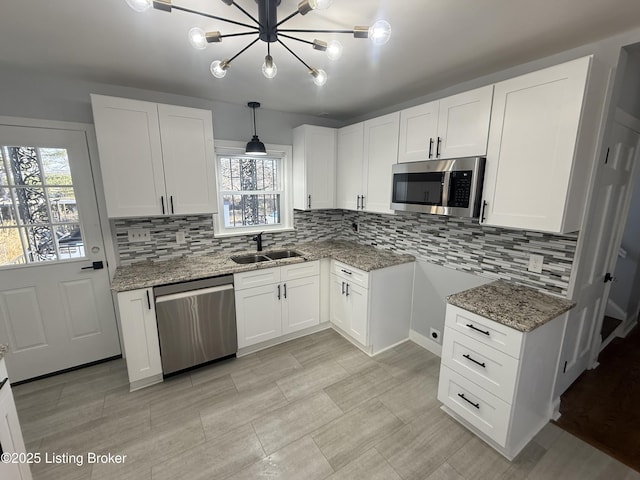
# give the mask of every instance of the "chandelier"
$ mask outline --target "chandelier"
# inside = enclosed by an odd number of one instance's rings
[[[328,42],[316,39],[311,41],[292,35],[298,33],[352,34],[356,38],[369,38],[374,44],[381,45],[388,42],[391,32],[389,23],[380,19],[371,26],[356,26],[351,30],[286,29],[281,27],[285,22],[298,15],[305,15],[313,10],[327,9],[333,0],[302,0],[291,14],[278,21],[277,8],[282,0],[255,0],[258,6],[258,19],[233,0],[220,0],[227,5],[235,7],[251,20],[253,24],[240,22],[173,4],[171,0],[125,0],[134,11],[142,12],[152,8],[167,12],[176,10],[248,28],[250,30],[236,33],[223,34],[219,31],[205,31],[198,27],[191,28],[188,33],[190,44],[197,49],[204,49],[210,43],[219,43],[225,38],[256,35],[254,39],[231,58],[213,61],[210,66],[211,75],[222,79],[235,59],[260,40],[267,44],[267,54],[261,70],[266,78],[274,78],[277,73],[277,67],[271,55],[271,44],[278,43],[306,67],[316,85],[321,86],[327,82],[327,75],[325,71],[311,66],[283,42],[283,38],[310,45],[314,50],[325,51],[330,60],[337,60],[342,55],[342,46],[336,39]]]

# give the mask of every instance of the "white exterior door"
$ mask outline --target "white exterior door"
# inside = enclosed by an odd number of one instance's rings
[[[85,131],[11,126],[2,125],[0,129],[0,288],[0,343],[8,343],[10,352],[6,358],[7,368],[13,381],[27,379],[121,354],[107,268],[93,270],[91,262],[104,262],[105,255]]]
[[[613,273],[617,257],[616,253],[621,241],[621,224],[626,216],[617,213],[627,211],[630,197],[628,191],[634,165],[637,159],[640,135],[623,125],[614,123],[608,156],[599,164],[591,199],[591,207],[580,236],[585,239],[579,257],[593,260],[579,263],[576,267],[575,284],[581,286],[579,290],[575,291],[573,297],[577,302],[577,306],[570,311],[561,354],[560,369],[555,394],[556,398],[563,393],[585,369],[591,367],[595,364],[601,341],[600,331],[611,283],[605,281],[605,275],[609,272]]]

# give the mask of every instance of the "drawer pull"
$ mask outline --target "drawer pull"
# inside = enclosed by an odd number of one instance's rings
[[[479,362],[471,357],[470,356],[469,354],[464,354],[463,357],[476,364],[482,367],[482,368],[486,368],[486,366],[484,362],[483,363]]]
[[[352,272],[348,271],[344,269],[341,269],[341,272],[346,273],[344,274],[352,275]]]
[[[491,332],[482,330],[476,327],[472,324],[466,324],[466,326],[472,329],[485,335],[490,336],[490,333]]]
[[[464,396],[464,394],[459,393],[458,396],[473,406],[477,409],[480,409],[479,403],[475,403],[471,401]]]

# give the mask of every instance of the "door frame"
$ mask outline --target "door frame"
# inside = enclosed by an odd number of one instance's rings
[[[4,116],[0,116],[0,125],[78,131],[83,133],[86,139],[93,184],[98,211],[100,229],[109,276],[109,286],[113,278],[118,261],[115,249],[116,242],[115,235],[107,215],[106,204],[99,161],[96,135],[94,126],[91,124],[72,122]],[[120,324],[120,319],[113,292],[111,292],[111,302],[114,312],[121,350],[124,353]]]

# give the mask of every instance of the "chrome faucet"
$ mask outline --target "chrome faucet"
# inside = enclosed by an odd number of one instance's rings
[[[262,234],[265,232],[261,232],[251,239],[257,242],[257,250],[258,252],[262,251]]]

